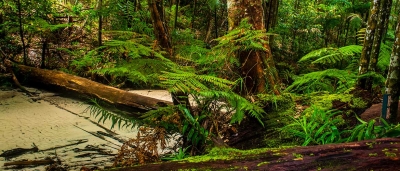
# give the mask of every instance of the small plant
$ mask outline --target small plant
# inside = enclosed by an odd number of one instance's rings
[[[342,122],[341,118],[336,116],[341,112],[335,111],[324,111],[318,108],[314,107],[314,110],[311,116],[303,115],[297,118],[291,117],[293,120],[295,122],[282,128],[282,131],[293,133],[297,137],[303,139],[302,146],[306,146],[310,144],[326,144],[331,143],[342,142],[343,140],[337,126]]]
[[[191,147],[189,146],[185,148],[180,148],[177,153],[173,154],[168,157],[165,157],[161,159],[163,160],[168,160],[166,161],[173,160],[182,160],[190,156],[187,152],[187,150]]]
[[[385,121],[385,119],[381,118],[380,119],[382,125],[375,125],[376,121],[373,119],[367,122],[363,120],[356,116],[358,121],[360,121],[360,124],[350,130],[343,131],[343,133],[351,133],[351,135],[347,138],[347,142],[365,140],[378,138],[387,137],[396,137],[400,135],[400,124],[396,125],[390,124]]]

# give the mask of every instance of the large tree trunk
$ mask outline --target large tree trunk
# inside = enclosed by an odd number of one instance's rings
[[[260,170],[283,171],[327,170],[377,170],[394,171],[400,169],[400,162],[398,162],[400,152],[396,149],[400,148],[400,139],[396,138],[386,138],[384,139],[372,140],[348,143],[340,144],[332,144],[316,146],[300,147],[296,147],[285,149],[266,150],[259,154],[241,155],[237,152],[228,153],[224,155],[220,153],[220,157],[232,159],[225,159],[213,160],[212,158],[207,161],[197,161],[193,158],[192,162],[184,161],[168,162],[121,168],[112,170],[121,171],[133,170],[137,171],[158,170],[189,170],[193,169],[198,170]]]
[[[370,11],[370,16],[368,20],[367,27],[365,32],[365,36],[363,45],[363,49],[361,54],[359,71],[358,74],[361,75],[367,73],[370,60],[370,57],[374,40],[375,31],[377,23],[377,21],[379,13],[380,1],[382,0],[374,0]],[[357,86],[363,89],[366,89],[366,79],[359,79],[357,83]]]
[[[266,92],[266,84],[268,80],[269,85],[276,95],[280,95],[279,87],[279,83],[275,66],[270,48],[268,44],[264,44],[264,47],[268,50],[264,51],[256,51],[252,50],[239,52],[238,57],[241,64],[240,73],[242,77],[245,81],[245,86],[244,91],[241,92],[242,95],[248,95]],[[258,30],[265,30],[264,17],[264,12],[262,4],[262,0],[228,0],[228,18],[229,30],[235,29],[244,18],[248,18],[251,25],[253,25],[253,29]],[[267,37],[264,39],[268,39]]]
[[[173,53],[171,41],[167,26],[166,25],[164,19],[163,13],[162,2],[161,0],[148,0],[148,4],[152,20],[155,35],[159,45],[166,51],[169,53],[170,57],[172,57]]]
[[[55,86],[58,88],[64,89],[72,91],[92,97],[97,98],[112,104],[121,106],[132,107],[144,110],[149,110],[158,108],[160,106],[172,105],[172,103],[167,101],[159,100],[154,98],[143,96],[137,94],[131,93],[127,91],[104,85],[90,80],[80,77],[53,70],[48,70],[36,68],[23,65],[15,65],[15,70],[16,75],[23,75],[27,81],[46,85]]]
[[[400,92],[399,93],[400,81],[399,77],[400,75],[400,63],[399,59],[400,51],[400,17],[398,17],[398,22],[396,30],[396,38],[394,43],[390,61],[389,69],[386,82],[386,88],[385,92],[390,95],[389,98],[389,121],[392,123],[400,122],[396,119],[398,114],[397,108],[398,110],[398,104]]]

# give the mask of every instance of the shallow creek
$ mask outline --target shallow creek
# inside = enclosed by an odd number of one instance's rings
[[[4,157],[0,157],[0,170],[45,170],[45,165],[32,167],[16,168],[13,166],[4,166],[4,164],[15,161],[28,160],[44,160],[49,157],[53,159],[59,158],[62,165],[66,166],[70,170],[79,170],[82,166],[91,167],[95,166],[102,168],[112,165],[114,157],[122,143],[130,137],[136,137],[136,129],[115,128],[110,131],[111,121],[97,123],[97,120],[84,110],[89,106],[78,100],[62,97],[56,94],[32,88],[27,89],[32,92],[40,93],[39,98],[35,98],[29,97],[23,93],[16,90],[0,90],[0,154],[10,150],[20,148],[25,150],[29,149],[27,153],[21,155],[8,158]],[[166,100],[171,100],[170,95],[165,91],[133,91],[136,93]]]

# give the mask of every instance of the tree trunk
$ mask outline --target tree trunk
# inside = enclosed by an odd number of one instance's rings
[[[386,82],[386,88],[385,93],[390,95],[389,98],[389,114],[387,115],[389,118],[389,122],[393,123],[397,123],[400,122],[396,119],[398,114],[398,104],[400,92],[399,93],[400,81],[399,77],[400,75],[400,63],[399,59],[400,51],[400,17],[398,17],[398,22],[396,30],[396,36],[391,56],[390,61],[389,69]]]
[[[21,0],[16,1],[18,2],[17,7],[18,5],[18,12],[19,26],[19,30],[20,38],[22,43],[23,59],[24,64],[27,65],[28,56],[27,55],[26,50],[26,46],[24,38],[24,31],[22,21],[22,7]]]
[[[370,60],[368,70],[371,71],[376,71],[377,60],[378,60],[381,44],[383,36],[384,37],[383,33],[384,34],[388,26],[388,20],[389,18],[392,5],[392,0],[382,0],[381,2],[378,19],[377,22],[376,32],[375,32],[373,44],[371,52]],[[371,89],[371,85],[366,85],[370,87]]]
[[[102,46],[102,23],[103,25],[102,20],[102,0],[99,0],[98,9],[99,20],[98,22],[99,26],[98,31],[98,46]]]
[[[267,0],[264,2],[265,20],[265,28],[267,32],[276,25],[277,21],[278,11],[279,4],[279,0]]]
[[[394,171],[400,169],[400,162],[398,162],[399,151],[396,149],[400,148],[400,139],[396,138],[383,138],[385,139],[370,140],[357,142],[338,144],[331,144],[315,146],[301,147],[296,147],[285,149],[266,150],[258,154],[242,155],[238,152],[227,153],[227,157],[220,153],[220,157],[229,158],[227,159],[211,159],[204,161],[196,161],[196,159],[191,159],[192,162],[186,161],[180,161],[157,163],[131,167],[119,168],[113,169],[117,171],[128,171],[133,170],[137,171],[158,170],[247,170],[293,171],[316,170],[375,170]],[[214,154],[211,156],[218,156]]]
[[[380,0],[374,0],[370,11],[370,16],[368,20],[367,27],[365,32],[365,36],[363,45],[363,49],[361,54],[359,71],[358,74],[360,75],[364,74],[368,72],[369,61],[372,49],[377,21],[378,16],[379,12]],[[366,80],[367,79],[363,78],[358,80],[357,85],[359,87],[363,89],[366,89]]]
[[[28,82],[33,83],[37,83],[46,85],[50,86],[54,86],[59,89],[64,89],[97,98],[112,104],[120,106],[132,107],[144,110],[149,110],[158,108],[160,106],[172,105],[172,103],[167,101],[160,100],[149,97],[143,96],[136,94],[123,90],[108,86],[80,77],[64,73],[59,71],[42,69],[27,66],[23,65],[14,65],[15,68],[14,71],[17,75],[23,75]],[[7,62],[10,64],[12,62]]]
[[[264,52],[262,51],[256,51],[252,50],[239,52],[238,57],[241,64],[240,73],[245,83],[245,87],[240,94],[245,95],[249,95],[266,92],[266,84],[268,80],[269,85],[275,94],[280,95],[279,87],[279,83],[275,66],[272,56],[270,48],[268,44],[264,44],[264,47],[268,50]],[[251,25],[253,25],[253,29],[258,30],[265,30],[264,19],[264,11],[262,5],[262,0],[227,0],[228,14],[228,18],[229,30],[234,30],[244,18],[248,18]],[[268,37],[264,38],[268,40]]]
[[[163,49],[169,53],[170,57],[172,57],[173,53],[171,41],[167,26],[166,25],[164,20],[163,19],[163,15],[162,0],[148,0],[148,4],[152,20],[154,31],[154,33],[156,37],[157,42]]]

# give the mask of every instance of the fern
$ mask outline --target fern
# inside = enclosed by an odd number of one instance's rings
[[[175,70],[175,72],[167,72],[163,71],[163,73],[160,77],[161,82],[161,86],[165,87],[171,92],[176,92],[193,93],[193,90],[197,92],[205,91],[209,91],[211,86],[214,89],[228,89],[235,84],[234,82],[216,77],[207,75],[198,75],[194,73],[190,72]]]
[[[313,51],[302,57],[299,61],[300,62],[309,62],[312,64],[330,65],[334,65],[338,64],[342,62],[349,64],[355,56],[361,54],[362,48],[362,46],[356,45],[348,45],[350,46],[346,46],[339,48],[324,48]]]
[[[305,74],[296,78],[292,85],[289,86],[285,91],[295,92],[300,93],[305,93],[313,91],[321,91],[338,92],[342,92],[350,88],[355,84],[355,80],[356,76],[354,73],[344,70],[332,69],[328,69],[323,71],[318,71]]]
[[[335,143],[344,141],[342,138],[341,134],[338,129],[338,127],[343,120],[338,114],[341,112],[333,111],[324,111],[316,107],[312,107],[314,110],[311,116],[303,115],[297,118],[292,117],[293,123],[290,124],[282,128],[281,131],[285,132],[289,132],[303,140],[302,146],[306,146],[310,144],[317,144],[319,145],[324,144]]]
[[[122,114],[115,114],[103,108],[96,99],[92,99],[90,102],[91,104],[83,111],[85,112],[89,112],[90,115],[96,117],[94,118],[98,118],[98,123],[102,122],[104,125],[104,123],[106,120],[110,120],[111,122],[111,128],[109,129],[113,129],[117,124],[119,129],[122,127],[130,127],[132,128],[139,125],[141,123],[136,120],[132,119],[129,119],[129,117],[125,116]]]
[[[239,26],[229,32],[225,35],[221,37],[216,39],[219,43],[214,49],[216,50],[221,49],[225,49],[229,50],[228,56],[230,54],[231,54],[242,51],[255,50],[267,51],[266,50],[264,46],[264,45],[268,43],[269,42],[265,39],[270,35],[263,30],[253,30],[252,25],[248,22],[248,18],[245,18],[247,19],[243,19],[240,23]]]
[[[145,83],[155,84],[159,81],[158,76],[164,71],[172,70],[172,68],[178,68],[176,64],[166,58],[159,52],[150,48],[151,47],[147,42],[148,37],[135,35],[138,38],[134,40],[133,39],[124,41],[120,40],[113,40],[105,42],[103,46],[91,51],[82,58],[73,61],[72,65],[81,70],[89,67],[91,73],[94,73],[103,76],[112,76],[116,80],[120,79],[122,80],[126,79],[136,84]]]

